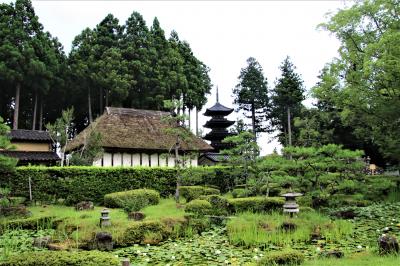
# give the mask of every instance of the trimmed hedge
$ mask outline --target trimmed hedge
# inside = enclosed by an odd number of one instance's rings
[[[299,251],[293,250],[284,250],[280,251],[276,251],[267,253],[258,263],[257,265],[262,266],[284,265],[299,265],[303,263],[305,259],[305,258],[304,254]]]
[[[136,222],[129,226],[124,232],[122,242],[117,244],[121,246],[129,246],[140,243],[142,244],[146,244],[146,242],[150,240],[160,242],[165,239],[168,233],[167,229],[163,223],[159,221],[142,221],[140,222]],[[156,244],[155,242],[151,244]]]
[[[129,211],[138,211],[143,208],[149,205],[157,205],[160,199],[160,195],[157,191],[150,189],[135,189],[137,190],[132,190],[117,192],[104,195],[104,206],[111,208],[123,208]]]
[[[185,198],[187,202],[197,199],[201,196],[205,195],[220,194],[220,193],[219,189],[212,188],[203,186],[181,186],[179,190],[180,191],[180,195],[184,197]]]
[[[229,199],[230,210],[235,213],[248,211],[257,212],[269,212],[269,211],[282,209],[285,201],[283,197],[249,197],[247,198],[243,198]]]
[[[96,251],[81,251],[77,252],[59,251],[42,251],[40,252],[30,252],[17,254],[13,255],[3,262],[0,262],[0,266],[42,266],[46,265],[57,266],[106,266],[120,265],[119,259],[113,255],[109,253]]]
[[[229,208],[229,204],[228,199],[222,196],[218,195],[204,195],[206,196],[202,196],[198,199],[203,199],[208,201],[211,205],[212,207],[209,214],[212,215],[223,216],[227,216],[228,214]]]
[[[36,201],[54,202],[58,199],[66,199],[65,204],[73,204],[87,200],[102,204],[104,195],[115,192],[143,188],[153,189],[159,191],[163,197],[175,194],[176,182],[176,169],[164,167],[104,167],[84,166],[62,167],[46,167],[28,166],[26,167],[17,167],[14,173],[0,175],[0,184],[11,189],[13,195],[27,197],[29,196],[29,186],[28,179],[31,178],[33,199]],[[224,167],[197,167],[189,170],[197,173],[196,178],[192,178],[188,177],[183,179],[183,185],[192,185],[215,186],[221,188],[221,191],[225,191],[233,186],[234,177],[229,175],[229,171]]]
[[[212,207],[210,203],[206,200],[199,199],[195,199],[186,204],[185,208],[185,212],[187,212],[195,214],[197,216],[201,216],[210,214]]]

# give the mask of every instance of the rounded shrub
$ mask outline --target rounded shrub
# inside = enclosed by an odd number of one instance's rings
[[[149,205],[156,205],[159,203],[160,197],[159,193],[157,191],[149,189],[137,189],[135,190],[131,190],[106,194],[104,197],[104,206],[111,208],[123,208],[129,211],[138,211],[143,208]]]
[[[250,191],[248,189],[242,188],[237,188],[232,190],[232,197],[235,198],[241,198],[248,197],[250,195]]]
[[[299,265],[303,263],[305,258],[303,254],[301,252],[293,250],[281,250],[283,251],[278,251],[267,253],[258,263],[258,265],[262,266],[283,265]]]
[[[185,212],[187,212],[195,214],[197,216],[207,215],[210,214],[212,207],[212,205],[207,200],[195,199],[197,200],[193,200],[186,204],[185,208]]]
[[[129,246],[135,244],[141,243],[143,244],[152,242],[154,245],[154,241],[161,242],[167,234],[167,231],[163,223],[159,221],[143,221],[137,222],[131,224],[125,231],[122,238],[121,242],[116,244],[123,246]]]
[[[114,266],[120,265],[119,259],[113,255],[107,252],[91,251],[68,252],[66,251],[43,251],[39,252],[29,252],[17,254],[10,256],[6,261],[0,262],[0,266],[13,266],[17,265],[22,266],[41,266],[45,265],[60,266],[79,266],[83,265],[90,266]]]
[[[209,187],[199,186],[180,186],[179,190],[180,194],[180,195],[186,199],[186,202],[189,202],[195,199],[197,199],[201,196],[203,195],[220,194],[220,192],[218,189]]]
[[[218,195],[208,195],[206,196],[201,196],[200,199],[206,200],[211,204],[212,208],[209,214],[212,215],[217,215],[221,216],[228,215],[228,210],[229,204],[228,199],[225,198],[225,197]]]

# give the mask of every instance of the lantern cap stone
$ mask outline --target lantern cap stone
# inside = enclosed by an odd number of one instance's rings
[[[296,197],[304,195],[301,193],[294,192],[290,192],[288,193],[287,193],[280,195],[286,198],[287,197]]]

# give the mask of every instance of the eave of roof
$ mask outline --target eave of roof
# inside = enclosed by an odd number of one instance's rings
[[[27,140],[42,141],[46,141],[51,142],[52,140],[50,136],[49,132],[45,131],[34,130],[16,129],[18,130],[11,130],[9,134],[9,136],[13,141],[16,140]]]

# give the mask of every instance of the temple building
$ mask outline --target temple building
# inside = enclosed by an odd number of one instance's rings
[[[230,144],[221,142],[225,137],[233,135],[228,131],[228,127],[232,126],[236,122],[224,118],[233,112],[233,108],[229,108],[219,103],[218,88],[217,91],[217,96],[216,103],[211,107],[206,109],[204,116],[210,117],[212,118],[203,126],[212,130],[209,133],[205,135],[204,139],[208,140],[212,143],[210,145],[215,149],[211,152],[208,152],[202,155],[199,159],[199,164],[204,165],[214,165],[227,159],[227,155],[221,155],[219,152],[224,149],[228,149],[230,146]]]
[[[11,130],[8,135],[10,139],[11,144],[14,146],[14,150],[0,150],[0,154],[18,159],[17,166],[26,165],[43,165],[50,166],[55,165],[61,160],[53,148],[53,142],[50,136],[49,132],[45,131],[34,130],[16,129],[18,130]]]
[[[95,161],[92,165],[101,166],[121,166],[125,167],[136,166],[147,166],[151,167],[166,166],[171,167],[175,166],[174,146],[176,141],[176,137],[167,133],[171,126],[163,119],[170,114],[166,112],[126,108],[106,107],[105,112],[67,144],[66,151],[69,153],[80,150],[85,144],[87,138],[93,130],[101,134],[101,145],[104,151],[102,157]],[[187,137],[180,144],[180,151],[181,155],[191,155],[189,156],[184,156],[184,166],[197,166],[198,162],[198,156],[204,152],[212,151],[214,149],[202,139],[187,131]]]

